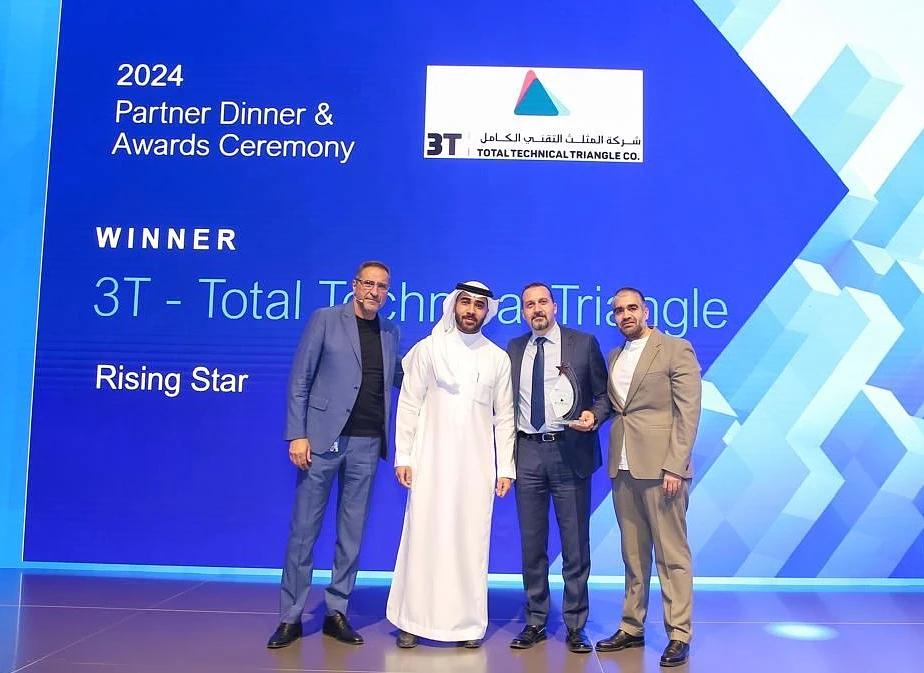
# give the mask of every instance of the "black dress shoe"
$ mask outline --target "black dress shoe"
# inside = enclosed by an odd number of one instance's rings
[[[456,646],[469,649],[477,649],[481,647],[482,643],[481,639],[469,639],[471,640],[459,641]]]
[[[672,667],[681,665],[688,659],[689,653],[689,644],[678,640],[670,640],[661,657],[660,661],[660,665],[664,667]]]
[[[545,626],[527,625],[523,629],[510,643],[510,647],[514,649],[528,649],[547,638],[547,634]]]
[[[275,631],[272,635],[267,643],[267,648],[272,649],[276,649],[286,647],[302,636],[302,625],[300,622],[294,624],[284,623],[280,623]]]
[[[598,652],[613,652],[628,648],[639,647],[645,645],[644,636],[633,636],[620,629],[609,638],[596,642],[596,648]]]
[[[590,653],[593,649],[583,630],[579,628],[575,628],[573,629],[568,629],[568,634],[566,640],[567,647],[571,652],[578,653]]]
[[[407,649],[416,647],[418,644],[418,637],[415,635],[401,630],[397,636],[396,643],[399,648]]]
[[[336,610],[332,615],[328,615],[323,622],[322,632],[327,635],[347,644],[360,645],[364,642],[363,638],[352,628],[344,615]]]

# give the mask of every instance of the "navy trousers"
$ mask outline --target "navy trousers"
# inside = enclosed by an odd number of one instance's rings
[[[563,441],[539,442],[518,437],[515,492],[521,540],[524,587],[527,595],[526,616],[527,624],[542,626],[546,624],[550,608],[548,572],[549,568],[548,547],[550,502],[554,507],[561,538],[564,587],[562,611],[563,620],[567,628],[583,628],[588,618],[588,580],[590,572],[590,525],[591,479],[578,477],[564,457],[565,445]]]

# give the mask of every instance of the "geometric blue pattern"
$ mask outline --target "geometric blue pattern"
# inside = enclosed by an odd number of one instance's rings
[[[902,88],[895,81],[896,77],[875,54],[864,53],[861,58],[856,49],[845,48],[793,116],[794,120],[812,140],[817,149],[836,170],[841,170]]]
[[[729,42],[739,51],[745,46],[748,41],[770,15],[779,4],[781,0],[698,0],[698,5],[713,23],[718,27]]]
[[[913,211],[920,206],[924,193],[924,182],[921,178],[924,173],[924,133],[921,133],[894,168],[886,182],[876,194],[877,206],[857,233],[856,239],[867,244],[887,249],[897,258],[919,261],[924,250],[924,237],[922,237],[920,211],[916,216],[912,216]],[[908,246],[896,250],[890,246],[897,237]]]
[[[924,266],[899,261],[880,282],[884,299],[906,328],[894,347],[882,361],[870,380],[870,384],[892,391],[907,413],[921,418],[924,407],[924,348]]]
[[[844,41],[806,93],[788,104],[794,121],[850,189],[847,194],[705,374],[702,424],[694,451],[695,479],[688,520],[694,564],[698,576],[814,578],[924,578],[924,186],[924,128],[919,124],[875,191],[867,188],[856,172],[870,168],[859,159],[882,161],[881,153],[867,151],[883,118],[909,85],[896,72],[924,71],[924,46],[913,37],[917,52],[889,52],[908,61],[889,63],[881,54],[854,45]],[[699,5],[739,53],[757,42],[761,27],[781,4],[772,0],[697,0]],[[591,524],[595,574],[620,574],[618,535],[611,503],[596,509]],[[773,26],[778,45],[786,44],[779,23]],[[824,9],[833,13],[842,9],[836,2],[822,2]],[[912,31],[895,15],[895,31]],[[764,51],[764,66],[771,69],[774,59]],[[805,27],[791,23],[794,36]],[[786,20],[796,21],[790,5]]]
[[[878,54],[846,44],[794,111],[793,119],[851,190],[706,374],[706,384],[714,386],[713,401],[704,402],[704,423],[721,396],[735,412],[737,424],[720,450],[708,428],[693,452],[708,469],[696,479],[688,521],[698,574],[782,577],[924,577],[924,295],[924,135],[921,128],[875,192],[870,194],[852,172],[851,161],[906,85]],[[730,14],[716,21],[716,2],[700,1],[701,6],[740,51],[756,31],[729,24]]]

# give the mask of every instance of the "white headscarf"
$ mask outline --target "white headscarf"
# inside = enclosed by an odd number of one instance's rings
[[[437,381],[441,386],[453,391],[458,391],[458,380],[454,372],[451,343],[458,338],[455,333],[457,329],[455,317],[455,307],[457,298],[460,293],[464,292],[473,296],[486,297],[488,305],[487,313],[482,327],[489,322],[498,312],[499,301],[493,298],[493,294],[487,286],[478,281],[469,281],[459,284],[455,290],[446,297],[443,304],[443,316],[432,329],[434,374]],[[471,292],[466,290],[464,286],[476,290],[483,290],[483,292]]]

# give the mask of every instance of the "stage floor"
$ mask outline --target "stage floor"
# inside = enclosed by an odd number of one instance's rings
[[[323,613],[322,590],[313,588],[304,620],[306,636],[288,648],[270,651],[264,645],[277,623],[278,584],[273,581],[232,581],[209,578],[154,579],[144,576],[63,575],[43,572],[0,570],[0,671],[27,671],[31,673],[239,673],[259,671],[324,671],[426,673],[586,673],[631,673],[666,670],[724,673],[921,673],[924,669],[924,591],[846,590],[698,589],[695,596],[694,635],[689,663],[674,669],[660,669],[659,656],[667,641],[661,623],[660,594],[653,590],[646,647],[617,653],[571,654],[563,644],[564,628],[557,610],[550,618],[550,639],[526,652],[509,649],[509,642],[522,626],[522,591],[511,587],[491,588],[489,608],[490,623],[482,650],[468,650],[424,642],[414,650],[399,650],[394,643],[396,629],[383,618],[388,586],[360,585],[355,592],[348,616],[367,641],[359,647],[342,644],[320,634]],[[594,642],[617,629],[622,587],[594,587],[591,591],[591,618],[586,631]],[[553,590],[554,601],[560,604],[560,590]]]

